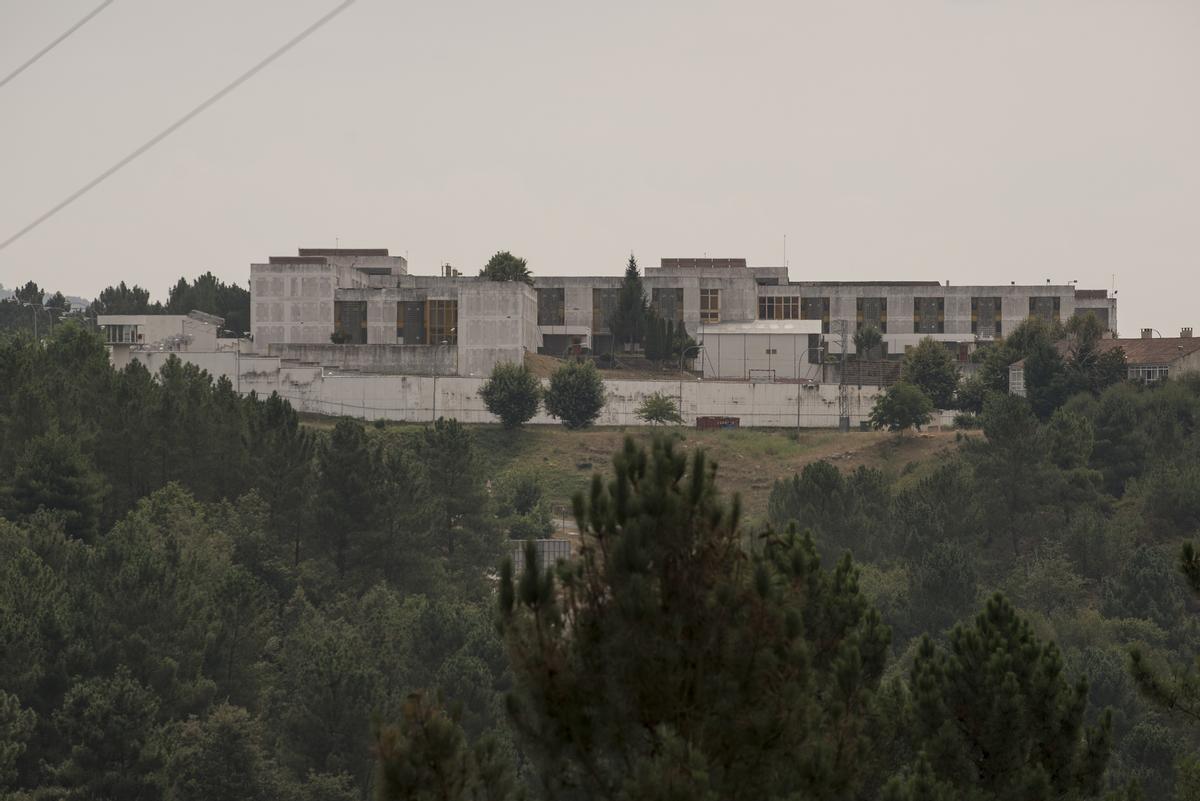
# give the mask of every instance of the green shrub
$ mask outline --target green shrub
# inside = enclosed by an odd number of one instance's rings
[[[548,413],[562,421],[563,425],[570,429],[578,429],[591,425],[599,415],[605,403],[603,382],[595,366],[590,362],[571,362],[559,367],[551,377],[549,388],[545,395],[545,406]]]
[[[489,412],[498,417],[505,428],[511,429],[516,428],[536,415],[542,396],[542,388],[538,380],[525,364],[499,363],[493,369],[490,377],[479,392]]]

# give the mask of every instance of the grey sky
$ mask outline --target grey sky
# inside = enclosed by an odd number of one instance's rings
[[[754,264],[779,264],[785,236],[794,279],[936,279],[956,283],[1078,281],[1086,287],[1118,287],[1122,334],[1150,325],[1169,335],[1200,318],[1200,2],[1144,0],[840,0],[764,3],[658,2],[401,2],[359,0],[346,13],[162,144],[0,255],[0,282],[10,286],[31,277],[56,289],[89,296],[119,279],[142,284],[160,298],[177,277],[207,271],[245,283],[250,262],[305,246],[387,247],[409,256],[412,272],[433,273],[442,260],[472,273],[498,248],[524,255],[536,274],[618,273],[631,248],[646,265],[663,256],[745,256]],[[6,238],[336,5],[336,0],[118,0],[0,92],[0,239]],[[0,0],[0,76],[9,72],[96,5],[100,0]]]

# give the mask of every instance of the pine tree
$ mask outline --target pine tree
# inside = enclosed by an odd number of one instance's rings
[[[631,253],[620,289],[616,306],[609,324],[614,341],[631,346],[641,342],[645,332],[647,306],[643,282],[635,256]]]
[[[1111,745],[1111,712],[1104,712],[1097,727],[1087,727],[1084,722],[1088,692],[1086,679],[1069,684],[1059,651],[1053,643],[1043,643],[1003,597],[996,594],[972,624],[957,626],[943,649],[926,636],[921,642],[909,678],[910,706],[901,728],[908,731],[912,747],[927,759],[937,785],[948,784],[957,792],[953,797],[974,799],[1095,798],[1100,795]],[[913,775],[929,781],[929,771],[918,762]]]
[[[514,801],[521,796],[510,756],[498,749],[494,740],[483,739],[472,748],[455,718],[420,694],[412,694],[405,702],[400,723],[380,728],[376,735],[377,773],[377,798],[381,801]]]
[[[357,421],[342,418],[318,450],[317,457],[316,515],[318,524],[317,541],[324,546],[336,567],[339,578],[344,578],[349,567],[352,548],[366,537],[373,517],[373,485],[374,465],[365,430]]]
[[[679,798],[761,799],[849,797],[867,778],[874,760],[869,712],[888,650],[889,632],[858,591],[857,572],[847,557],[831,573],[822,570],[811,540],[795,534],[762,533],[753,552],[744,551],[739,501],[726,502],[716,493],[715,467],[698,451],[691,462],[660,437],[648,455],[629,440],[614,460],[614,477],[607,484],[595,475],[590,497],[576,496],[574,511],[584,537],[580,558],[556,576],[528,569],[516,581],[510,563],[503,568],[499,602],[517,689],[508,706],[548,798],[577,790],[587,798]]]

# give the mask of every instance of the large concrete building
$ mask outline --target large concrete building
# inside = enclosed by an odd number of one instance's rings
[[[480,376],[499,361],[519,361],[525,352],[563,353],[577,347],[603,352],[612,346],[608,320],[617,303],[622,276],[535,276],[533,288],[521,283],[498,283],[460,275],[412,276],[405,259],[382,249],[301,249],[297,256],[279,256],[251,266],[251,328],[256,352],[348,370],[435,375]],[[750,267],[744,259],[666,259],[643,273],[647,301],[661,316],[683,325],[699,345],[696,362],[707,378],[789,380],[819,377],[815,367],[830,355],[854,354],[853,333],[869,325],[883,333],[883,353],[898,356],[926,336],[943,342],[964,360],[972,348],[1006,334],[1029,315],[1061,320],[1082,312],[1095,313],[1111,331],[1117,329],[1116,299],[1104,290],[1078,290],[1072,285],[981,285],[963,286],[917,281],[897,282],[791,281],[786,267]]]

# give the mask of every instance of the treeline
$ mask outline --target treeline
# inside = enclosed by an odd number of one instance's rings
[[[189,282],[181,277],[169,291],[166,302],[150,300],[150,291],[137,285],[129,286],[124,282],[106,288],[85,308],[73,308],[60,291],[50,295],[32,280],[15,290],[11,297],[0,300],[0,331],[34,332],[36,318],[39,331],[47,331],[57,322],[72,318],[94,321],[96,315],[115,314],[185,314],[197,310],[225,318],[223,331],[227,336],[240,337],[248,335],[250,328],[250,291],[235,283],[226,284],[209,271]]]
[[[114,372],[96,335],[66,323],[42,340],[0,336],[0,677],[0,796],[7,798],[219,799],[362,799],[373,779],[372,719],[397,719],[412,688],[442,688],[444,703],[460,705],[468,733],[500,732],[502,748],[512,751],[501,709],[509,671],[495,627],[488,574],[501,562],[506,536],[544,536],[550,524],[538,486],[521,473],[505,476],[488,491],[471,434],[451,420],[400,435],[385,435],[348,420],[314,434],[280,398],[239,397],[229,384],[172,359],[155,377],[136,364]]]
[[[1073,317],[1065,324],[1032,317],[1021,322],[1007,337],[977,349],[971,354],[978,367],[965,379],[946,346],[928,336],[903,357],[901,381],[879,396],[869,418],[875,428],[902,431],[928,423],[934,409],[957,410],[956,423],[964,427],[976,427],[987,395],[1009,393],[1010,369],[1017,364],[1023,377],[1024,392],[1035,414],[1043,421],[1071,398],[1082,393],[1094,395],[1127,378],[1126,358],[1122,348],[1102,349],[1100,344],[1106,332],[1096,315],[1086,314]],[[879,342],[879,332],[869,328],[857,333],[855,339],[860,351],[866,351]]]
[[[1026,400],[990,392],[980,414],[983,431],[930,472],[916,466],[895,480],[867,469],[844,475],[821,463],[775,486],[769,503],[774,529],[747,528],[738,501],[719,494],[715,466],[661,438],[648,453],[629,443],[574,507],[585,540],[578,559],[551,569],[518,571],[502,559],[509,538],[542,536],[550,526],[536,481],[522,473],[484,477],[472,433],[452,421],[394,431],[343,420],[322,431],[303,426],[284,400],[239,397],[228,384],[173,360],[155,377],[136,365],[114,372],[95,335],[65,324],[41,341],[0,337],[0,791],[16,799],[521,799],[884,799],[888,801],[1138,798],[1194,798],[1196,734],[1169,711],[1192,699],[1168,668],[1196,651],[1195,604],[1174,563],[1181,544],[1200,524],[1199,381],[1173,381],[1153,390],[1124,384],[1070,398],[1041,422]]]
[[[1112,708],[1115,749],[1110,775],[1118,780],[1137,780],[1149,798],[1195,798],[1200,774],[1195,725],[1141,694],[1129,659],[1136,650],[1164,676],[1200,655],[1197,604],[1178,568],[1181,545],[1200,530],[1200,374],[1149,387],[1123,382],[1065,397],[1059,390],[1071,360],[1042,349],[1052,368],[1032,403],[1012,395],[988,392],[981,406],[982,436],[973,435],[934,468],[888,482],[879,471],[862,468],[845,475],[825,462],[809,465],[798,475],[774,484],[768,514],[777,525],[796,519],[812,531],[826,561],[848,549],[863,567],[863,585],[891,626],[901,666],[919,656],[922,632],[946,633],[996,591],[1002,591],[1043,637],[1056,641],[1068,672],[1089,682],[1093,721],[1103,708]]]

